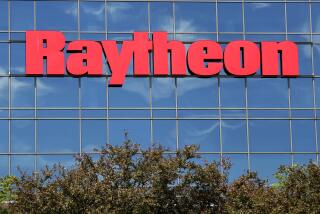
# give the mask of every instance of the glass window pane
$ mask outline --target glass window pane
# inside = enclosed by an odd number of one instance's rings
[[[260,109],[256,109],[252,110],[250,109],[248,113],[249,118],[289,118],[289,110],[285,109],[287,110],[268,109],[269,110]]]
[[[216,3],[176,3],[175,9],[176,33],[183,32],[216,32],[216,13],[215,9]]]
[[[34,139],[35,131],[35,125],[34,121],[30,120],[15,120],[11,121],[11,140],[12,152],[18,152],[16,153],[23,152],[30,153],[34,152],[34,148],[35,138]]]
[[[290,152],[290,136],[289,121],[283,120],[250,120],[249,123],[250,150],[250,151],[255,152]]]
[[[74,156],[70,155],[39,155],[38,157],[37,155],[38,171],[46,166],[53,167],[54,164],[60,164],[65,167],[67,168],[73,166],[75,163]]]
[[[8,175],[8,166],[9,168],[8,164],[9,166],[8,156],[2,155],[0,157],[0,176],[3,177]]]
[[[134,142],[132,143],[135,143],[140,144],[141,148],[145,149],[150,147],[151,146],[150,127],[150,121],[146,120],[110,120],[109,123],[109,129],[110,139],[109,137],[110,142],[109,143],[113,145],[120,145],[124,142],[125,138],[124,139],[125,133],[128,133],[128,138]]]
[[[226,152],[245,152],[248,150],[247,147],[246,120],[222,120],[222,141],[223,151]]]
[[[201,78],[196,78],[190,77],[192,78],[180,78],[177,80],[178,89],[177,87],[178,93],[178,105],[181,107],[217,107],[218,105],[218,90],[217,79],[215,78],[209,78],[205,79]]]
[[[248,159],[247,155],[243,155],[234,154],[230,155],[224,156],[226,158],[230,161],[232,165],[230,170],[229,173],[229,182],[231,182],[233,181],[242,175],[246,174],[246,173],[248,170]]]
[[[122,87],[109,87],[109,105],[112,107],[145,107],[149,106],[150,102],[149,93],[149,79],[147,78],[127,78],[126,81]]]
[[[25,72],[25,44],[23,43],[11,43],[11,71],[9,71],[13,74],[24,74]]]
[[[78,98],[78,79],[70,78],[37,78],[37,86],[38,106],[41,107],[77,107],[79,103]]]
[[[293,155],[293,163],[296,164],[302,165],[307,164],[310,162],[310,161],[315,163],[316,161],[316,155],[314,154],[297,154]]]
[[[0,107],[8,107],[9,101],[8,102],[9,92],[9,78],[5,77],[0,77],[0,91],[1,89],[0,98]]]
[[[35,114],[35,111],[33,110],[26,110],[22,108],[20,108],[16,110],[11,110],[11,117],[16,118],[33,118]]]
[[[313,51],[314,57],[313,55],[314,61],[314,71],[315,75],[320,75],[320,45],[314,45],[313,47]]]
[[[0,1],[0,30],[2,30],[7,31],[8,29],[8,1]]]
[[[288,107],[288,87],[287,80],[285,79],[265,78],[267,79],[254,78],[250,78],[252,79],[248,79],[248,103],[249,107],[258,107],[262,108],[273,107]]]
[[[290,80],[291,94],[291,107],[298,108],[309,108],[313,107],[313,88],[312,79],[306,78],[298,78],[296,79],[292,79]]]
[[[221,86],[220,92],[221,106],[224,107],[244,107],[245,105],[245,83],[243,79],[229,78],[221,78],[220,81],[220,88]]]
[[[21,176],[20,170],[21,171],[26,173],[29,175],[31,175],[34,170],[34,164],[35,156],[29,155],[13,155],[11,161],[11,169],[12,175],[17,176]]]
[[[175,79],[171,78],[152,78],[152,103],[153,107],[175,107],[176,103],[175,92]]]
[[[37,128],[38,140],[38,151],[41,152],[79,152],[80,145],[79,134],[79,120],[39,120],[37,124],[38,124]]]
[[[83,151],[86,152],[93,152],[95,148],[96,149],[99,149],[107,143],[107,121],[103,120],[86,120],[82,121],[82,137]]]
[[[179,148],[183,148],[187,145],[192,145],[194,144],[200,146],[200,151],[207,152],[220,152],[220,148],[219,125],[219,120],[180,120],[179,123]]]
[[[34,106],[35,101],[34,98],[34,90],[35,92],[34,85],[34,78],[13,77],[12,77],[11,80],[11,105],[14,107],[30,107]]]
[[[148,110],[136,110],[124,108],[121,108],[117,110],[110,109],[109,112],[109,117],[112,118],[150,118],[150,111]]]
[[[296,152],[316,152],[315,133],[315,125],[313,120],[293,120],[292,123],[292,131],[293,151]]]
[[[219,23],[219,31],[222,32],[241,32],[243,31],[242,20],[242,4],[240,3],[219,3],[218,6],[218,13],[219,19],[218,17]]]
[[[0,153],[4,153],[8,152],[9,138],[8,140],[9,136],[9,124],[8,120],[0,120],[0,140],[1,138],[0,145]]]
[[[80,2],[80,27],[81,31],[104,31],[105,29],[105,2]]]
[[[71,1],[37,1],[36,4],[37,8],[36,9],[37,15],[36,21],[37,19],[37,30],[45,30],[76,31],[77,29],[77,20],[78,16],[77,9],[77,2]]]
[[[299,74],[302,75],[312,75],[312,55],[311,45],[303,45],[299,44],[298,46],[299,62]]]
[[[162,31],[173,32],[173,5],[172,3],[160,2],[153,2],[151,3],[150,4],[150,17],[151,31]]]
[[[310,25],[309,8],[309,4],[303,3],[288,3],[287,6],[287,12],[288,28],[288,32],[306,32],[304,33],[310,32]]]
[[[81,98],[82,106],[85,107],[106,107],[107,103],[107,90],[106,79],[101,77],[97,78],[81,78]]]
[[[189,108],[185,110],[181,109],[178,110],[178,117],[183,118],[202,118],[219,119],[219,112],[218,110],[204,109],[198,110],[194,110],[190,108],[189,110]],[[201,108],[203,107],[198,107]]]
[[[251,32],[285,32],[285,16],[284,3],[246,3],[245,6],[245,15],[246,27],[246,31]]]
[[[319,137],[320,131],[320,124],[319,120],[316,121],[317,125],[316,123],[317,127],[317,131],[316,129],[317,133],[317,137],[318,135]],[[318,151],[320,151],[320,138],[318,137],[317,138]]]
[[[177,136],[176,129],[176,121],[174,120],[153,120],[153,138],[154,136],[153,142],[154,144],[161,145],[166,149],[170,150],[171,151],[175,151],[177,147],[176,142],[176,134]]]
[[[8,74],[9,66],[8,67],[9,61],[9,45],[6,43],[0,43],[0,59],[1,57],[0,64],[0,75],[3,75]]]
[[[251,170],[254,171],[258,172],[258,176],[264,179],[267,179],[270,185],[271,184],[277,182],[277,181],[274,176],[278,169],[281,165],[291,165],[291,156],[289,155],[283,154],[279,155],[275,154],[269,155],[271,154],[255,154],[250,156],[251,166]]]
[[[313,3],[312,6],[312,18],[313,32],[320,32],[320,12],[319,14],[320,8],[320,3]]]
[[[313,81],[315,81],[315,93],[316,101],[315,99],[316,103],[316,106],[314,107],[319,108],[320,108],[320,79],[317,78]]]
[[[54,109],[49,107],[49,109],[45,110],[41,110],[37,109],[37,117],[42,118],[78,118],[79,116],[79,111],[77,110],[68,110]]]
[[[146,2],[109,2],[108,5],[107,19],[108,21],[108,31],[115,32],[121,32],[144,31],[148,31],[148,6]]]
[[[33,15],[34,7],[34,2],[32,1],[12,1],[10,4],[10,18],[11,30],[33,30],[34,28],[34,13]]]

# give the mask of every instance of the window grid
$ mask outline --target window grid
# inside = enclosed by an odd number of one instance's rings
[[[219,155],[220,159],[225,156],[233,154],[238,154],[245,155],[247,159],[247,166],[250,171],[252,163],[251,154],[268,154],[272,155],[281,154],[291,155],[291,164],[294,164],[295,155],[315,155],[317,163],[319,159],[318,130],[318,122],[319,118],[317,112],[320,108],[317,106],[316,79],[320,78],[320,75],[315,73],[314,46],[320,44],[318,41],[314,41],[314,37],[320,35],[320,32],[313,32],[312,17],[312,5],[320,1],[316,0],[294,1],[287,0],[283,1],[247,1],[243,0],[235,1],[224,1],[218,0],[214,1],[170,0],[166,1],[140,0],[127,1],[128,2],[147,2],[147,8],[148,32],[151,36],[151,4],[155,2],[168,3],[172,3],[173,32],[168,34],[175,38],[179,35],[198,34],[196,35],[216,34],[216,40],[223,44],[229,43],[219,37],[222,35],[242,35],[242,39],[246,39],[248,35],[284,35],[287,40],[290,35],[307,35],[311,38],[307,41],[301,41],[295,42],[299,45],[306,44],[311,46],[311,53],[312,75],[302,75],[297,78],[307,78],[312,79],[313,103],[313,107],[292,107],[292,81],[287,78],[288,98],[288,107],[254,107],[250,106],[248,98],[248,79],[253,78],[261,78],[259,74],[248,78],[243,78],[245,93],[244,107],[224,107],[221,103],[221,79],[233,77],[222,75],[212,78],[217,78],[217,88],[218,103],[217,107],[187,107],[181,106],[180,99],[178,91],[179,85],[177,78],[174,79],[174,98],[175,106],[171,107],[159,107],[155,106],[152,100],[154,95],[152,91],[154,76],[147,77],[148,81],[148,103],[147,107],[114,107],[110,101],[110,89],[106,86],[105,98],[106,107],[85,107],[82,103],[82,98],[83,80],[79,77],[77,86],[78,102],[77,107],[39,107],[38,102],[39,96],[39,80],[46,77],[34,77],[33,85],[34,89],[34,107],[18,107],[12,105],[12,78],[26,77],[24,74],[20,74],[12,73],[12,54],[11,43],[24,43],[24,41],[12,38],[12,34],[25,32],[18,30],[11,30],[11,1],[8,1],[8,31],[0,30],[0,33],[8,33],[8,40],[0,40],[0,43],[9,44],[8,49],[8,74],[0,74],[0,78],[8,78],[8,107],[0,107],[0,111],[8,111],[8,117],[0,116],[0,121],[8,121],[8,152],[0,152],[0,156],[8,156],[8,172],[10,175],[14,171],[12,161],[13,157],[19,156],[34,155],[34,161],[33,168],[35,171],[39,170],[39,157],[45,155],[73,155],[84,152],[83,133],[83,123],[86,121],[97,121],[101,120],[106,121],[106,142],[111,144],[110,133],[110,129],[112,121],[149,121],[150,129],[150,145],[156,143],[155,136],[155,128],[154,121],[175,121],[175,137],[176,149],[180,149],[182,145],[180,137],[183,134],[180,121],[218,121],[219,127],[219,151],[211,151],[199,152],[199,154],[206,154]],[[88,34],[103,34],[107,40],[110,35],[127,35],[132,33],[131,31],[119,32],[109,30],[108,14],[110,7],[110,3],[120,1],[112,0],[103,0],[99,1],[85,0],[74,0],[77,4],[77,31],[61,31],[65,33],[76,33],[79,40],[83,33]],[[79,129],[79,150],[75,152],[64,151],[58,152],[42,152],[38,150],[39,143],[38,121],[42,120],[47,121],[78,121]],[[277,121],[282,120],[289,121],[289,131],[290,151],[262,151],[264,152],[251,151],[250,122],[258,120],[270,120]],[[245,16],[247,3],[273,3],[284,4],[285,24],[285,32],[248,32],[246,28],[246,20]],[[214,4],[215,11],[211,11],[213,16],[215,14],[216,22],[215,31],[205,32],[189,31],[191,32],[177,32],[176,23],[177,19],[176,14],[176,5],[182,3],[187,3],[189,2],[205,3],[208,2]],[[30,153],[26,152],[12,152],[12,121],[14,120],[25,120],[34,122],[34,152]],[[236,120],[245,121],[246,143],[247,151],[224,151],[223,126],[223,120]],[[104,13],[104,23],[105,31],[81,31],[80,16],[81,18],[80,6],[81,2],[102,2],[105,8]],[[305,152],[295,151],[293,143],[292,120],[311,120],[314,124],[314,133],[315,137],[314,141],[316,149],[315,151]],[[219,5],[221,2],[228,3],[242,3],[242,32],[219,32]],[[287,5],[291,3],[304,3],[309,5],[309,32],[288,32],[288,28]],[[72,117],[44,117],[38,114],[42,110],[49,110],[58,111],[69,110],[78,112],[78,116]],[[251,110],[284,110],[290,114],[286,117],[250,116]],[[125,112],[132,110],[141,110],[150,112],[148,116],[133,116],[115,117],[110,115],[111,110],[117,110]],[[205,111],[208,110],[217,110],[218,115],[206,116],[183,116],[180,112],[184,110],[190,111],[195,110]],[[240,117],[224,116],[222,112],[226,110],[243,110],[246,114]],[[34,117],[18,117],[13,115],[14,110],[29,110],[34,112]],[[33,28],[37,30],[37,7],[38,1],[33,0]],[[97,111],[99,110],[105,111],[105,116],[93,117],[85,116],[83,112],[90,111]],[[307,110],[313,111],[313,116],[308,116],[298,117],[293,115],[294,110],[302,111]],[[155,115],[155,111],[166,111],[164,110],[174,111],[174,116],[160,117]],[[106,74],[100,78],[104,78],[104,84],[106,85],[111,74]],[[185,40],[184,44],[189,44],[193,41]],[[96,154],[95,151],[85,153]],[[127,78],[133,77],[129,74]],[[65,76],[65,78],[73,78],[71,77]],[[195,78],[188,76],[187,78]]]

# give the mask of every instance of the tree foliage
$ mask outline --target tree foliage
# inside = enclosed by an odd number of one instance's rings
[[[66,169],[59,165],[50,168],[46,167],[39,174],[30,176],[25,173],[16,183],[16,202],[12,207],[15,212],[19,213],[224,213],[224,207],[226,202],[227,182],[227,171],[230,165],[226,162],[220,163],[213,162],[202,165],[196,162],[197,157],[196,153],[197,148],[193,146],[187,147],[183,150],[173,154],[166,154],[162,147],[153,147],[145,151],[141,151],[138,145],[127,141],[120,147],[108,145],[100,151],[101,155],[98,160],[94,160],[89,156],[85,154],[76,158],[76,166],[71,169]]]
[[[278,180],[277,184],[271,185],[258,177],[257,173],[249,172],[241,176],[233,182],[228,182],[228,171],[230,167],[230,162],[224,160],[220,162],[208,162],[201,164],[196,146],[190,146],[171,154],[166,151],[160,146],[155,146],[146,150],[141,150],[138,144],[133,144],[130,140],[126,140],[121,146],[115,146],[107,145],[99,151],[99,156],[96,160],[85,154],[76,157],[76,164],[71,168],[67,169],[58,164],[52,167],[45,167],[41,172],[31,175],[25,174],[7,185],[10,190],[10,197],[16,201],[11,204],[9,211],[13,213],[192,213],[247,214],[320,213],[320,167],[313,163],[303,166],[281,166],[275,175]]]
[[[7,213],[8,211],[7,209],[9,204],[15,199],[13,192],[12,194],[12,189],[14,185],[14,183],[18,180],[13,176],[7,176],[3,178],[0,178],[0,213]]]

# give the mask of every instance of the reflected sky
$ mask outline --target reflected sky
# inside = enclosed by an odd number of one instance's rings
[[[90,152],[108,142],[118,146],[124,139],[123,133],[127,131],[134,142],[141,144],[142,148],[147,148],[153,143],[162,145],[172,152],[186,145],[199,144],[201,152],[210,152],[215,154],[207,154],[209,160],[217,159],[220,153],[226,153],[235,164],[230,175],[233,179],[248,169],[250,163],[251,169],[259,171],[262,175],[272,180],[272,172],[281,163],[301,162],[305,163],[307,159],[315,159],[320,142],[315,142],[320,127],[314,107],[320,108],[320,83],[317,76],[313,79],[308,77],[320,74],[320,40],[316,43],[320,29],[320,3],[310,3],[294,2],[287,3],[285,17],[285,4],[280,2],[236,3],[225,2],[221,3],[167,2],[102,2],[80,1],[79,5],[74,1],[37,1],[35,5],[33,1],[11,1],[9,14],[8,1],[0,1],[0,109],[0,171],[1,175],[8,173],[8,161],[12,161],[11,168],[12,173],[17,173],[16,165],[32,172],[36,160],[39,167],[59,161],[69,166],[73,155],[41,155],[41,153],[65,153]],[[9,73],[13,75],[23,75],[25,71],[25,57],[24,30],[64,30],[67,40],[83,39],[92,40],[112,39],[117,40],[131,39],[130,33],[134,31],[167,31],[170,38],[188,42],[203,39],[219,40],[225,42],[244,38],[243,29],[246,33],[245,38],[254,41],[279,41],[287,38],[298,42],[299,52],[300,75],[310,75],[306,78],[287,79],[283,78],[180,78],[127,78],[123,88],[107,88],[108,78],[46,78],[6,77]],[[249,152],[310,152],[315,154],[275,155],[251,154],[247,156]],[[22,153],[11,157],[6,156],[9,152]],[[104,70],[110,75],[110,71],[105,63]],[[11,43],[7,41],[9,28]],[[40,153],[37,157],[30,155],[36,152]],[[128,72],[132,74],[133,62]],[[9,116],[15,119],[9,122]],[[16,109],[8,111],[8,107]],[[291,35],[286,36],[286,30]]]

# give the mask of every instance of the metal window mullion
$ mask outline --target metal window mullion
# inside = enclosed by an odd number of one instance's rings
[[[154,140],[153,123],[153,111],[152,94],[152,77],[149,77],[149,93],[150,111],[150,115],[151,119],[150,122],[150,142],[152,146],[154,144]],[[150,6],[150,1],[148,1],[148,37],[150,36],[151,32],[151,23]],[[150,54],[148,55],[149,59],[149,64],[150,74],[152,71],[152,65],[151,67],[152,58]]]
[[[35,120],[34,118],[34,149],[36,156],[35,154],[34,168],[36,173],[38,170],[38,157],[37,155],[38,151],[38,146],[37,129],[38,126],[36,118]],[[34,117],[37,118],[37,79],[38,78],[34,77],[34,112]],[[33,27],[35,31],[36,29],[36,0],[34,0],[33,10],[34,14],[34,18]]]
[[[77,153],[73,152],[42,152],[37,154],[38,155],[47,155],[51,156],[52,155],[77,155]],[[289,155],[292,153],[290,152],[279,152],[269,151],[265,151],[263,152],[251,152],[251,154],[272,154],[270,155],[279,154],[277,155],[282,154]],[[20,153],[13,152],[12,155],[25,155],[29,156],[32,155],[36,155],[35,153],[23,152],[18,152]],[[294,152],[294,154],[300,155],[304,155],[306,154],[310,155],[319,154],[320,156],[320,153],[312,152]],[[221,153],[219,152],[199,151],[198,150],[197,154],[213,154],[218,155]],[[223,153],[226,154],[230,154],[234,155],[235,154],[240,155],[244,155],[248,153],[246,152],[232,152],[227,151]],[[93,151],[89,152],[86,152],[86,154],[101,154],[101,152],[97,151]],[[175,151],[166,151],[163,153],[170,154],[174,154],[177,152]],[[8,155],[8,153],[6,153],[0,152],[0,155]]]
[[[218,78],[218,100],[219,124],[219,134],[220,152],[220,160],[222,166],[223,156],[223,149],[222,124],[222,119],[221,102],[221,81],[219,75]],[[218,8],[218,0],[216,0],[215,5],[215,9],[216,27],[216,39],[218,43],[219,41],[219,25]]]
[[[107,117],[83,117],[79,118],[78,116],[76,117],[36,117],[38,118],[32,117],[14,117],[10,118],[6,117],[0,117],[0,120],[104,120],[108,119]],[[174,117],[152,117],[154,118],[148,117],[110,117],[109,116],[109,120],[174,120],[176,119],[175,115]],[[288,121],[288,117],[276,117],[272,118],[264,117],[253,117],[249,118],[245,117],[227,117],[222,119],[225,120],[244,120],[248,119],[249,121],[260,120],[267,120],[271,121],[276,120],[284,120]],[[180,117],[179,120],[219,120],[219,117]],[[302,118],[291,118],[291,120],[310,120],[314,121],[315,119],[314,117],[310,118],[304,118],[300,117]],[[316,120],[320,120],[319,118],[316,118]]]
[[[109,144],[110,144],[110,140],[109,135],[110,135],[109,128],[110,127],[109,120],[109,108],[110,110],[109,101],[109,95],[108,80],[108,76],[106,76],[106,106],[107,104],[106,112],[107,116],[106,123],[106,143]],[[105,25],[106,37],[106,41],[108,38],[108,16],[107,18],[108,12],[108,6],[107,0],[105,0],[105,18]]]
[[[32,107],[11,107],[11,110],[81,110],[107,110],[107,108],[105,107],[84,107],[80,108],[76,107],[36,107],[38,108]],[[148,107],[110,107],[110,110],[149,110],[152,108]],[[217,107],[179,107],[178,110],[219,110],[219,108]],[[289,110],[289,109],[288,107],[284,108],[281,107],[269,108],[270,107],[264,108],[248,107],[248,110]],[[306,107],[291,107],[290,109],[292,110],[320,110],[320,108]],[[244,107],[221,107],[221,110],[246,110],[246,108]],[[151,109],[156,110],[175,110],[175,107],[154,107]],[[4,110],[8,111],[10,109],[7,107],[0,107],[0,110]]]
[[[249,31],[251,32],[246,32],[247,35],[285,35],[285,32],[276,32],[258,31],[260,32],[254,31]],[[214,31],[203,31],[199,32],[195,31],[185,31],[181,32],[177,32],[177,34],[206,34],[204,35],[211,34],[215,34],[218,32]],[[219,33],[227,35],[237,35],[243,33],[242,31],[222,31],[224,32],[219,32]],[[130,34],[130,35],[135,31],[110,31],[107,33],[112,34]],[[85,31],[87,30],[81,31],[80,29],[80,33],[93,34],[105,34],[105,31]],[[292,32],[294,31],[286,33],[289,35],[311,35],[310,33],[302,32]],[[78,31],[76,30],[62,30],[59,32],[66,33],[78,33]],[[21,30],[12,30],[11,33],[25,33],[25,31]],[[0,30],[0,33],[6,33],[9,31],[4,30]],[[312,35],[320,35],[320,33],[318,32],[313,32]],[[308,43],[305,41],[297,41],[297,43]],[[195,42],[192,40],[185,40],[183,41],[190,42]],[[21,40],[17,39],[14,41],[18,41],[22,42],[25,40]],[[247,1],[246,1],[245,3],[252,3]],[[218,4],[222,2],[220,0]],[[174,34],[169,32],[168,34]],[[229,3],[231,2],[226,2]],[[299,2],[294,2],[297,3]],[[1,40],[4,41],[6,40]],[[255,41],[258,42],[260,41]]]
[[[176,115],[175,119],[176,121],[176,148],[178,151],[179,147],[179,126],[178,104],[178,86],[177,77],[175,77],[175,110]],[[173,17],[173,35],[174,41],[176,38],[176,21],[175,12],[176,14],[175,7],[175,0],[173,0],[172,3],[173,9],[172,7]]]
[[[78,78],[78,97],[79,115],[79,146],[80,154],[81,156],[83,151],[82,138],[82,105],[81,88],[81,78]],[[78,38],[80,41],[80,0],[77,0],[77,18]]]
[[[248,101],[248,87],[247,78],[244,79],[245,83],[245,107],[246,131],[247,152],[248,170],[251,171],[251,167],[250,150],[250,144],[249,127],[249,118]],[[242,0],[242,24],[243,38],[245,41],[246,37],[246,33],[245,16],[245,0]]]
[[[217,35],[216,39],[218,43],[219,40],[219,24],[218,19],[219,21],[218,12],[218,0],[216,0],[215,9],[216,24],[216,37]]]
[[[247,146],[247,150],[248,170],[251,171],[251,167],[250,150],[250,143],[249,126],[249,118],[248,101],[248,83],[247,78],[244,79],[245,83],[245,104],[246,108],[245,112],[246,126],[246,136]]]
[[[222,120],[221,103],[221,84],[219,76],[218,79],[218,100],[219,112],[218,110],[219,114],[219,135],[220,151],[220,161],[222,165],[223,159],[223,147],[222,130]],[[215,143],[214,141],[213,143]]]
[[[8,127],[8,152],[9,154],[8,159],[8,163],[9,175],[11,175],[11,167],[12,163],[11,150],[11,76],[10,78],[11,72],[11,13],[10,9],[11,7],[11,1],[8,1],[8,24],[9,42],[9,47],[8,52],[9,50],[8,57],[9,61],[8,82],[8,99],[9,97],[8,103],[8,107],[9,113],[8,111],[9,116]]]
[[[313,96],[314,117],[314,125],[315,139],[316,153],[317,151],[316,158],[316,162],[318,165],[319,161],[319,153],[318,155],[319,150],[318,139],[318,135],[317,126],[318,126],[316,118],[317,118],[317,114],[316,105],[317,107],[316,98],[316,92],[315,79],[316,78],[312,77]],[[312,15],[311,0],[309,0],[309,20],[310,28],[311,52],[312,73],[313,77],[315,74],[315,70],[314,55],[314,51],[313,38],[312,33],[313,35],[312,20]]]
[[[288,98],[289,116],[289,135],[290,143],[291,159],[291,163],[292,167],[294,163],[293,146],[293,140],[292,123],[292,117],[291,100],[291,83],[289,77],[288,80]],[[285,39],[288,40],[288,23],[287,6],[287,0],[285,0],[284,3],[285,22]]]

